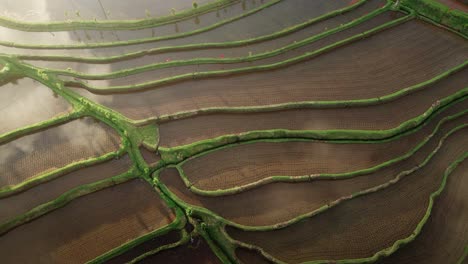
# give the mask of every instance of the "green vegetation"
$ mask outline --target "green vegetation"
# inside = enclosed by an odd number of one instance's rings
[[[160,79],[159,80],[146,82],[133,85],[115,86],[102,88],[89,85],[87,83],[80,81],[70,81],[66,82],[67,85],[77,87],[82,87],[96,94],[103,94],[132,92],[169,84],[187,80],[209,78],[224,76],[238,74],[272,70],[284,67],[303,61],[310,59],[319,55],[357,40],[365,38],[382,30],[399,24],[409,20],[412,16],[408,15],[377,27],[364,33],[350,37],[314,51],[278,62],[274,63],[248,67],[238,68],[227,70],[223,70],[200,72],[187,73]],[[190,62],[193,64],[200,64],[197,60],[196,62]],[[248,61],[250,57],[243,57]],[[72,76],[74,75],[67,72],[66,73]],[[209,61],[215,60],[217,59],[209,59]]]
[[[468,14],[462,11],[450,8],[437,1],[431,0],[402,0],[401,4],[416,11],[418,15],[426,17],[434,22],[442,24],[459,32],[466,36],[468,35]]]
[[[198,58],[187,60],[180,60],[146,65],[141,67],[136,67],[129,70],[122,70],[107,74],[85,74],[69,70],[65,71],[61,70],[46,69],[50,72],[62,75],[72,76],[77,78],[81,78],[89,80],[94,80],[109,79],[127,76],[152,70],[173,67],[189,65],[218,64],[226,64],[247,62],[251,62],[268,58],[283,54],[287,52],[312,43],[331,35],[331,34],[339,32],[352,27],[369,20],[375,16],[384,12],[390,8],[390,4],[383,8],[378,9],[345,25],[342,25],[334,29],[330,30],[324,32],[305,39],[274,50],[257,54],[253,57],[250,53],[248,56],[233,58]],[[298,29],[295,26],[293,30]],[[79,85],[83,85],[82,81]]]
[[[30,49],[72,49],[95,48],[111,47],[124,46],[156,42],[158,41],[174,39],[189,36],[208,31],[226,24],[256,13],[266,8],[274,5],[283,0],[271,0],[270,2],[242,14],[210,25],[205,27],[199,28],[195,30],[172,35],[165,36],[122,41],[112,42],[92,43],[88,43],[64,45],[60,45],[22,44],[0,40],[0,45],[2,46],[19,48]],[[170,23],[174,23],[174,16],[169,16],[170,21],[159,24],[152,22],[145,26],[141,26],[137,28],[129,28],[132,29],[142,29],[151,27],[151,28]],[[184,21],[190,17],[196,17],[198,15],[188,16],[184,16],[182,12],[175,16],[182,16]],[[93,21],[90,23],[113,22],[108,20],[106,21],[101,21],[97,22]],[[110,26],[113,30],[122,29]],[[69,30],[77,30],[78,28],[73,27]],[[2,26],[2,19],[0,16],[0,26]],[[90,29],[97,29],[91,26],[90,25]],[[196,9],[197,10],[201,10],[201,7]],[[225,0],[229,2],[233,0]],[[88,29],[88,27],[86,27],[82,29]],[[76,23],[80,23],[81,22],[76,21]],[[68,24],[74,24],[73,22]]]
[[[135,171],[132,169],[126,173],[107,179],[102,180],[97,182],[80,186],[68,191],[57,198],[47,203],[40,205],[36,207],[24,214],[20,215],[15,218],[0,225],[0,235],[1,235],[22,224],[26,223],[35,219],[51,211],[59,208],[64,206],[73,200],[84,195],[92,193],[108,187],[128,181],[128,180],[136,178]]]
[[[125,243],[89,262],[102,263],[120,255],[146,242],[175,231],[181,235],[177,242],[164,245],[144,253],[130,262],[135,263],[153,254],[187,244],[192,236],[201,236],[220,260],[224,263],[238,262],[235,252],[236,247],[252,248],[274,263],[283,263],[262,248],[232,239],[224,228],[228,226],[251,232],[258,232],[280,229],[299,223],[355,198],[382,190],[395,184],[405,177],[426,166],[440,149],[447,138],[468,126],[462,123],[446,133],[427,157],[413,168],[401,172],[388,182],[342,197],[315,210],[283,222],[268,226],[245,226],[228,220],[205,208],[194,206],[181,199],[159,180],[159,175],[166,168],[176,168],[186,187],[195,194],[214,197],[239,193],[270,183],[321,180],[338,180],[373,173],[414,156],[416,152],[425,146],[440,129],[443,124],[466,115],[468,110],[442,118],[431,132],[413,148],[397,157],[364,169],[333,174],[329,173],[298,176],[276,175],[245,185],[227,189],[203,190],[193,185],[181,166],[192,159],[226,148],[259,142],[319,141],[340,144],[375,144],[392,141],[419,131],[433,119],[454,105],[468,100],[468,86],[437,102],[420,115],[408,120],[393,128],[385,130],[298,130],[276,129],[252,131],[239,134],[230,134],[175,147],[167,148],[159,146],[159,131],[158,124],[204,114],[223,113],[248,113],[309,108],[341,108],[382,104],[421,90],[468,67],[468,61],[425,81],[390,94],[374,98],[334,101],[308,101],[260,106],[200,108],[195,110],[156,116],[143,120],[131,120],[120,113],[80,95],[67,87],[71,85],[84,88],[94,93],[109,94],[121,92],[129,93],[181,81],[274,70],[304,61],[362,39],[420,16],[449,27],[465,38],[468,33],[466,14],[428,0],[403,0],[400,7],[389,1],[383,6],[353,21],[271,51],[253,54],[250,50],[247,56],[235,58],[198,58],[157,63],[106,74],[85,74],[68,69],[58,70],[36,67],[21,60],[42,60],[93,63],[109,63],[167,52],[216,48],[227,48],[244,46],[278,38],[306,28],[319,22],[353,10],[367,2],[362,0],[354,4],[273,33],[250,39],[216,43],[203,43],[161,47],[114,56],[90,58],[75,56],[39,55],[0,55],[0,85],[25,77],[34,79],[50,88],[56,95],[62,97],[74,108],[68,113],[0,135],[0,144],[5,144],[21,137],[72,121],[78,118],[89,116],[112,127],[121,138],[121,145],[118,151],[72,163],[52,171],[40,174],[18,184],[0,188],[0,198],[7,198],[73,171],[128,154],[133,164],[127,172],[107,179],[73,188],[53,200],[38,206],[21,215],[0,224],[0,235],[66,205],[77,198],[139,177],[151,185],[163,201],[175,212],[176,218],[172,223]],[[224,70],[188,73],[132,85],[104,87],[96,87],[79,80],[66,81],[60,78],[66,76],[91,80],[118,78],[163,68],[203,64],[220,64],[250,62],[280,55],[363,23],[388,10],[402,11],[405,16],[319,49],[274,63]],[[0,26],[26,31],[109,30],[130,30],[151,28],[192,18],[240,2],[229,0],[218,0],[203,5],[193,2],[191,9],[178,12],[173,8],[170,16],[152,17],[149,11],[145,12],[147,19],[122,21],[86,21],[35,23],[21,22],[0,17]],[[282,1],[273,0],[235,17],[198,29],[173,35],[115,42],[60,45],[19,44],[1,40],[0,45],[8,47],[39,49],[74,49],[112,47],[139,44],[187,37],[211,30],[253,14]],[[371,263],[394,253],[401,247],[411,242],[419,235],[430,216],[436,199],[444,191],[448,178],[452,171],[468,157],[467,151],[447,168],[438,189],[431,193],[425,213],[414,231],[406,237],[395,241],[392,246],[381,250],[366,258],[339,260],[335,263]],[[144,159],[140,150],[141,146],[160,154],[161,160],[155,168],[150,167]],[[184,229],[189,222],[195,228],[189,233]],[[332,260],[309,261],[309,263],[332,263]],[[76,16],[80,18],[80,12],[76,10]]]
[[[351,11],[364,4],[367,0],[361,0],[358,2],[350,6],[337,10],[325,14],[307,21],[273,33],[255,38],[227,42],[191,44],[185,45],[161,47],[119,55],[107,57],[90,57],[88,58],[79,56],[51,55],[27,55],[19,54],[15,56],[21,59],[28,60],[39,60],[62,61],[96,63],[108,63],[137,58],[145,55],[187,50],[215,48],[225,48],[243,46],[275,39],[298,31],[316,23],[345,13]],[[234,22],[234,20],[226,20],[227,23]]]
[[[59,22],[34,22],[34,23],[15,20],[8,18],[0,17],[0,26],[1,26],[24,31],[39,32],[46,32],[89,29],[92,30],[132,30],[149,28],[172,23],[218,9],[232,4],[238,2],[237,0],[217,0],[201,6],[199,8],[182,11],[176,15],[171,15],[149,19],[133,20],[110,20],[100,21],[88,20]],[[75,11],[77,17],[80,17],[80,10]]]
[[[335,180],[355,177],[373,173],[387,167],[412,157],[415,153],[427,144],[430,140],[440,129],[443,124],[464,115],[468,114],[468,110],[454,115],[443,118],[437,125],[435,129],[416,146],[405,154],[389,160],[375,166],[360,170],[342,173],[336,173],[332,174],[328,173],[324,173],[311,175],[295,176],[271,176],[258,181],[254,182],[248,184],[227,189],[219,189],[214,191],[210,190],[202,190],[193,185],[185,174],[182,168],[182,165],[191,159],[187,159],[174,166],[178,171],[186,186],[193,192],[199,195],[208,196],[213,196],[230,195],[234,194],[275,182],[301,182],[325,179]],[[407,136],[412,133],[414,133],[422,127],[411,130],[404,134],[397,137],[393,137],[384,141],[393,141],[403,136]],[[207,151],[191,157],[194,158],[211,153],[211,151]],[[233,145],[226,145],[226,147],[233,147],[239,144],[235,144]],[[245,142],[248,144],[256,143],[257,141]],[[458,129],[460,129],[466,126],[462,126]]]

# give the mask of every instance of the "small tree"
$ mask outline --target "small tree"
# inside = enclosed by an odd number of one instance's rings
[[[197,8],[198,7],[198,3],[197,2],[193,2],[192,6],[194,7],[192,8]]]

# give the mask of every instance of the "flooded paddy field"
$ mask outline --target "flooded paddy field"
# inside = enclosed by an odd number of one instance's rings
[[[0,255],[3,263],[195,263],[247,263],[463,263],[467,261],[466,171],[468,154],[468,40],[466,4],[462,1],[437,0],[208,0],[62,1],[0,0],[0,217]]]
[[[63,207],[29,223],[15,229],[2,236],[0,240],[2,255],[8,263],[38,263],[63,262],[67,260],[72,260],[76,263],[82,263],[88,261],[125,242],[168,224],[175,218],[170,211],[161,201],[159,197],[149,185],[140,180],[135,180],[111,187],[80,198]],[[32,248],[24,246],[25,244],[37,245]],[[44,236],[49,238],[44,242]]]
[[[169,250],[165,250],[157,254],[148,257],[139,262],[142,263],[173,263],[182,264],[191,262],[195,263],[218,264],[222,263],[213,253],[207,243],[200,238],[196,238],[189,244],[183,245]]]
[[[457,125],[455,121],[444,126],[442,130],[435,134],[426,145],[409,158],[378,170],[374,172],[360,175],[354,177],[338,176],[334,179],[311,179],[298,182],[279,182],[264,185],[235,194],[219,197],[207,197],[190,192],[179,178],[175,169],[162,173],[160,178],[171,191],[181,199],[191,204],[209,209],[227,219],[239,224],[251,226],[261,226],[272,225],[285,222],[301,215],[311,212],[342,198],[385,183],[397,177],[402,171],[410,171],[421,164],[433,151],[441,151],[436,148],[445,135]],[[235,186],[247,186],[242,181],[228,186],[219,184],[207,187],[194,181],[193,185],[202,189],[224,189]],[[242,171],[237,174],[230,177],[242,177]],[[456,122],[468,121],[466,117]],[[189,178],[190,174],[186,173]]]
[[[39,185],[18,194],[6,197],[0,199],[1,208],[0,213],[0,222],[4,222],[28,211],[35,207],[52,200],[65,193],[65,192],[82,185],[91,183],[118,175],[125,172],[130,168],[131,162],[127,155],[118,159],[108,161],[103,163],[80,169],[58,177],[57,179]]]
[[[376,105],[357,107],[298,109],[266,112],[262,113],[202,114],[180,119],[160,123],[161,146],[168,147],[178,146],[229,134],[237,134],[250,131],[271,129],[310,130],[345,129],[361,130],[390,129],[396,127],[405,121],[415,117],[421,115],[437,102],[465,88],[468,69],[466,68],[460,71],[424,88],[419,91],[386,103],[381,103]]]
[[[2,114],[0,118],[0,134],[6,133],[16,129],[49,119],[55,116],[66,114],[71,108],[67,101],[53,93],[50,89],[34,80],[30,79],[19,79],[19,80],[5,84],[0,87],[0,109]],[[23,109],[20,111],[17,109]]]
[[[345,100],[373,98],[389,94],[399,90],[428,80],[464,62],[467,58],[467,49],[463,39],[450,35],[427,23],[414,20],[383,31],[367,38],[304,62],[280,69],[240,75],[180,82],[166,85],[145,91],[125,94],[101,95],[90,95],[88,91],[74,90],[85,96],[93,96],[99,102],[133,119],[140,119],[209,107],[254,106],[313,100],[325,101],[330,100]],[[405,72],[397,68],[402,62],[405,66]],[[219,84],[221,80],[223,84],[221,89]],[[355,58],[360,58],[357,65]]]
[[[158,69],[135,74],[128,76],[113,79],[99,78],[104,80],[85,80],[86,85],[93,87],[101,87],[103,88],[115,86],[123,86],[147,82],[155,80],[174,77],[179,75],[188,74],[195,72],[205,72],[225,70],[231,70],[241,68],[252,67],[277,63],[305,54],[308,52],[313,52],[332,44],[352,36],[366,31],[398,18],[401,13],[386,12],[388,13],[381,14],[362,24],[332,35],[320,40],[293,50],[281,54],[273,57],[240,63],[218,64],[214,63],[206,64],[200,64]],[[225,54],[222,50],[212,52],[211,57],[214,55],[218,58],[225,58]],[[253,53],[244,49],[244,54],[239,57],[246,57]],[[305,41],[305,39],[292,40],[288,42],[291,43]],[[269,49],[262,52],[267,52],[272,49]],[[168,58],[167,60],[172,60],[172,58]]]
[[[448,179],[447,186],[448,192],[444,193],[439,199],[439,203],[434,208],[434,215],[429,221],[427,226],[421,236],[417,238],[417,243],[410,245],[391,257],[378,263],[413,263],[417,262],[432,263],[437,263],[446,261],[451,262],[456,262],[463,253],[463,245],[467,235],[468,229],[468,216],[466,210],[459,210],[459,208],[466,208],[467,198],[467,193],[461,188],[466,185],[467,178],[463,177],[468,169],[468,163],[464,162],[454,171],[452,176]]]
[[[439,125],[436,118],[433,123],[426,126],[414,133],[397,138],[384,143],[372,144],[348,144],[330,143],[318,141],[312,142],[303,141],[289,142],[255,142],[248,144],[234,145],[203,155],[189,159],[181,166],[187,176],[195,187],[213,190],[245,185],[271,176],[297,176],[323,174],[323,173],[332,174],[348,172],[372,167],[405,154],[413,149],[426,138],[438,131],[433,131]],[[450,128],[447,132],[466,121],[465,117],[461,117],[444,125]],[[466,109],[466,101],[460,108]],[[243,156],[239,153],[249,153]],[[444,117],[440,116],[439,121]]]
[[[82,160],[103,155],[109,152],[117,151],[119,149],[120,139],[116,133],[108,126],[89,117],[75,120],[65,124],[47,129],[31,135],[27,135],[18,139],[0,146],[1,159],[0,168],[1,175],[0,180],[0,186],[12,185],[21,183],[21,182],[44,172],[60,168],[72,162],[76,162]]]
[[[396,184],[381,191],[354,199],[306,221],[279,230],[259,232],[248,232],[229,229],[230,233],[235,239],[259,246],[277,258],[290,263],[299,263],[305,260],[344,259],[363,258],[371,255],[380,248],[386,248],[392,245],[395,241],[411,234],[426,211],[429,193],[435,190],[442,180],[442,175],[447,165],[465,150],[458,144],[466,144],[466,138],[459,132],[458,137],[454,137],[441,151],[434,162],[402,180]],[[336,250],[336,245],[340,245],[347,250]],[[402,221],[406,224],[401,226]]]
[[[321,33],[329,29],[335,28],[341,24],[347,23],[381,7],[384,1],[380,0],[372,0],[360,6],[341,15],[332,17],[318,22],[299,30],[281,37],[274,38],[273,40],[266,40],[231,48],[222,46],[214,49],[200,47],[194,50],[188,49],[175,52],[168,52],[151,54],[150,51],[135,58],[124,59],[126,58],[119,59],[115,58],[116,62],[105,64],[81,63],[76,66],[71,68],[77,71],[94,74],[98,73],[102,74],[120,70],[128,69],[158,62],[185,60],[196,58],[219,58],[222,54],[225,58],[240,57],[248,56],[249,52],[253,54],[257,54],[280,48],[289,44],[295,41],[299,41],[313,35]],[[59,69],[70,67],[70,63],[66,62],[40,61],[27,61],[38,66],[46,66],[50,68]],[[163,47],[167,45],[155,45],[155,49]],[[234,26],[242,20],[231,22]],[[225,64],[217,68],[226,67],[230,66]],[[197,70],[204,69],[199,64]],[[210,32],[205,33],[216,35],[216,32]],[[193,36],[188,36],[188,40]],[[176,72],[176,69],[171,70]]]

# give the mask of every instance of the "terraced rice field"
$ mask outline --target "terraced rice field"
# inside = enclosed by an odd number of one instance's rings
[[[0,263],[364,263],[465,263],[468,259],[468,40],[468,15],[463,1],[407,0],[296,0],[108,1],[30,1],[27,8],[12,1],[0,0]]]

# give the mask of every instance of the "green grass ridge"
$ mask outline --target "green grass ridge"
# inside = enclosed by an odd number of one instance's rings
[[[412,170],[400,173],[395,179],[378,186],[339,199],[312,212],[275,225],[259,227],[242,226],[228,221],[207,209],[190,205],[181,200],[159,181],[158,175],[163,168],[176,167],[186,186],[196,193],[204,195],[227,195],[249,189],[229,189],[212,192],[196,189],[185,175],[181,166],[189,159],[235,145],[259,142],[279,142],[321,140],[333,143],[377,143],[386,142],[416,131],[426,124],[436,115],[455,104],[467,99],[468,87],[439,101],[421,115],[406,121],[394,129],[367,131],[360,130],[292,131],[283,129],[251,131],[237,135],[226,135],[172,148],[159,147],[158,123],[209,113],[244,113],[306,108],[348,107],[378,104],[394,100],[445,78],[467,66],[467,61],[429,80],[394,93],[376,98],[342,101],[312,101],[263,106],[206,108],[135,121],[79,95],[65,86],[66,82],[59,78],[58,74],[90,78],[122,77],[152,69],[207,63],[232,63],[255,60],[274,56],[359,24],[386,10],[404,11],[407,15],[312,52],[276,63],[230,70],[191,73],[130,86],[118,86],[102,89],[75,82],[68,84],[80,86],[97,93],[132,92],[179,81],[271,70],[297,63],[358,40],[417,17],[438,25],[442,24],[466,39],[468,32],[467,14],[457,10],[452,10],[437,2],[426,0],[403,0],[399,6],[391,5],[395,1],[388,1],[386,6],[347,24],[273,51],[246,57],[223,59],[199,58],[145,66],[103,75],[86,75],[35,67],[18,59],[40,59],[103,63],[171,51],[241,46],[277,38],[302,29],[315,23],[352,10],[366,2],[362,0],[350,6],[327,13],[318,17],[271,34],[249,39],[229,42],[192,44],[173,47],[165,47],[108,57],[84,58],[69,56],[0,55],[0,85],[25,77],[34,79],[47,86],[55,93],[67,100],[73,108],[71,112],[40,122],[0,134],[0,145],[21,137],[86,116],[93,117],[113,128],[119,135],[122,141],[120,150],[97,157],[75,162],[51,172],[40,174],[19,184],[0,188],[0,198],[7,197],[53,179],[74,170],[102,162],[127,153],[133,163],[133,167],[125,173],[103,180],[73,188],[51,201],[40,205],[25,213],[0,224],[0,234],[4,234],[17,227],[64,206],[79,197],[140,177],[151,184],[164,202],[176,213],[176,219],[171,223],[126,243],[96,258],[88,263],[101,263],[136,247],[142,243],[165,234],[173,230],[180,230],[182,237],[178,242],[162,246],[136,258],[130,263],[135,263],[148,255],[186,244],[189,236],[183,229],[187,221],[194,224],[195,235],[201,235],[222,263],[236,263],[235,249],[240,246],[250,248],[259,252],[272,262],[282,263],[262,249],[239,241],[233,241],[225,231],[226,224],[252,231],[270,230],[285,227],[324,211],[340,203],[387,187],[396,182],[402,177],[424,166],[437,152],[446,138],[468,125],[459,125],[443,136],[436,149],[419,165]],[[240,1],[219,0],[168,16],[138,20],[116,21],[82,21],[39,23],[27,23],[0,17],[0,26],[26,31],[62,31],[82,29],[103,30],[133,30],[155,27],[187,19]],[[281,1],[273,0],[238,16],[227,19],[201,29],[174,35],[125,41],[76,45],[29,45],[0,41],[1,46],[36,49],[70,49],[112,47],[146,43],[189,36],[210,30],[258,12]],[[426,213],[410,236],[396,241],[392,246],[377,252],[370,258],[337,260],[336,263],[371,263],[391,254],[417,237],[430,216],[434,201],[445,188],[447,178],[456,167],[468,157],[467,151],[447,168],[440,187],[430,195]],[[429,140],[429,135],[408,153],[374,167],[341,175],[325,174],[317,176],[332,179],[356,176],[360,173],[369,173],[408,157]],[[163,159],[156,168],[150,168],[139,151],[140,146],[160,152]],[[446,117],[438,123],[431,135],[435,134],[443,123],[464,115],[464,111],[457,114]],[[289,181],[288,176],[274,176],[271,181]],[[328,259],[306,263],[330,263]],[[468,255],[466,250],[460,262]]]

